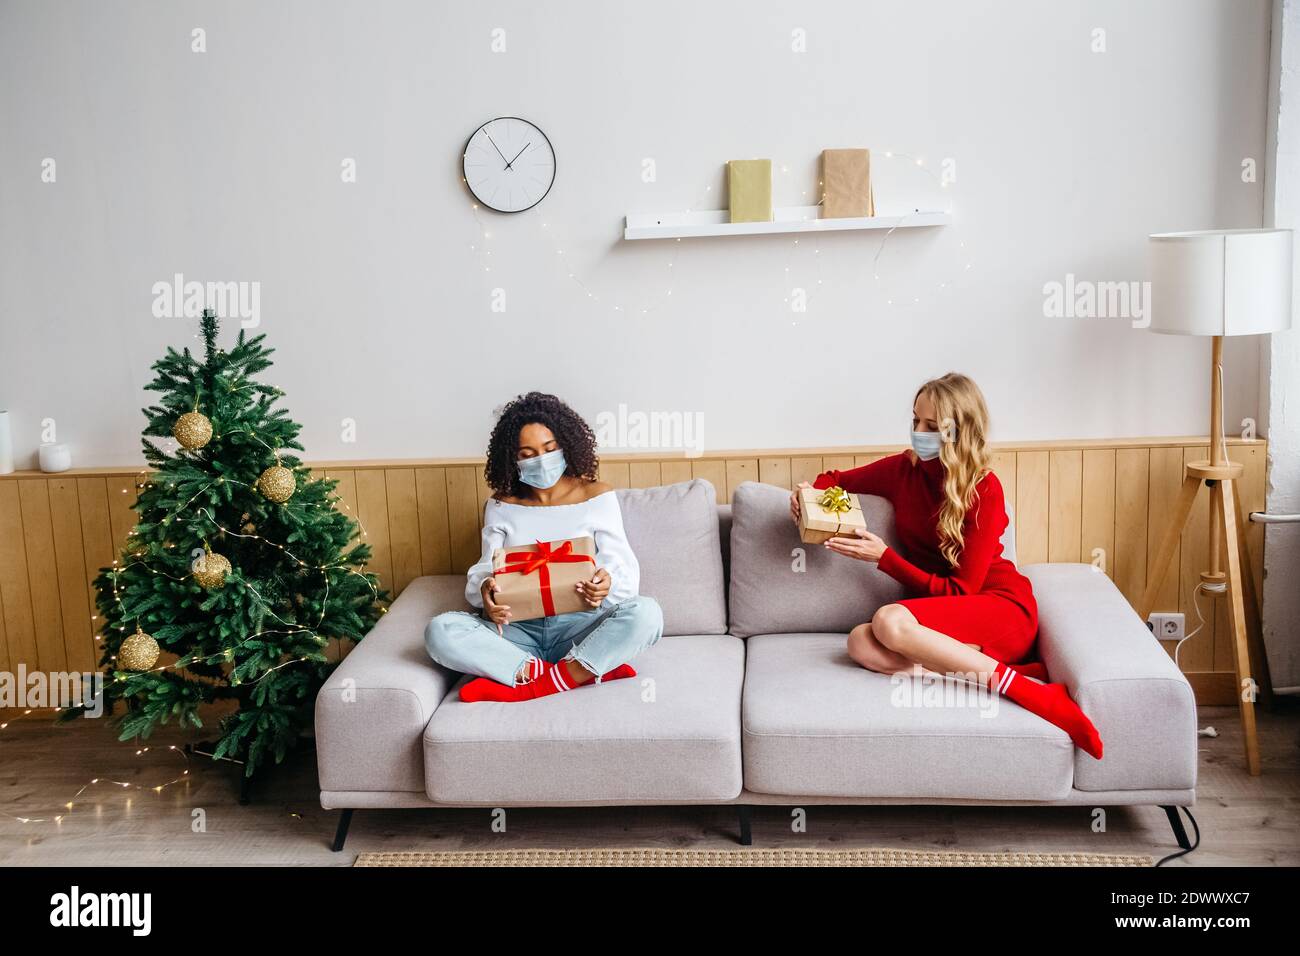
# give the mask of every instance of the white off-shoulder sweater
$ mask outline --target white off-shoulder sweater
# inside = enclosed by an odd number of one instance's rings
[[[489,499],[485,505],[481,558],[467,573],[466,598],[473,607],[482,608],[481,586],[493,572],[492,557],[494,549],[589,536],[594,539],[596,547],[596,565],[608,571],[612,582],[608,600],[616,605],[636,597],[639,592],[639,565],[626,537],[617,494],[612,490],[575,504],[547,506],[528,506]]]

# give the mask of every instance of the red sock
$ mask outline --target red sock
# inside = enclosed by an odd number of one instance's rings
[[[472,702],[482,701],[513,702],[533,699],[573,689],[582,684],[574,684],[563,661],[552,664],[542,664],[543,670],[541,676],[513,687],[504,685],[485,677],[479,677],[465,684],[460,691],[461,701]],[[629,664],[623,664],[601,676],[601,682],[637,676],[636,672]]]
[[[1042,681],[1049,680],[1046,668],[1044,663],[1040,662],[1027,662],[1013,665],[1016,671],[1023,676],[1032,678]]]
[[[1057,683],[1038,684],[1032,680],[1021,679],[1019,669],[999,662],[994,669],[989,686],[1031,712],[1061,728],[1069,734],[1075,745],[1096,759],[1102,759],[1103,746],[1102,741],[1094,725],[1070,697],[1064,685]]]

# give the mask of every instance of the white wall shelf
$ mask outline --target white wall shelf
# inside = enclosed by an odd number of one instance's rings
[[[885,229],[944,226],[953,223],[951,212],[917,210],[906,215],[826,219],[820,218],[820,206],[774,208],[772,221],[730,223],[728,210],[711,210],[662,214],[629,214],[625,219],[624,240],[683,238]]]

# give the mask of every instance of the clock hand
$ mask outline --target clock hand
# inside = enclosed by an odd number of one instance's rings
[[[516,156],[507,162],[507,169],[511,168],[514,161],[518,159],[520,155],[528,149],[532,142],[528,142],[516,155]]]
[[[486,137],[496,150],[503,161],[507,162],[507,168],[509,168],[509,161],[507,161],[504,155],[500,150],[492,139],[490,135],[485,133]]]

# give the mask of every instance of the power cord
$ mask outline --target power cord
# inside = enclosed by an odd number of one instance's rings
[[[1189,854],[1199,847],[1200,837],[1199,827],[1193,815],[1189,809],[1185,807],[1176,807],[1176,812],[1180,811],[1185,814],[1192,825],[1195,837],[1191,847],[1179,851],[1163,858],[1154,865],[1159,867],[1172,860]]]

